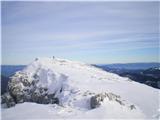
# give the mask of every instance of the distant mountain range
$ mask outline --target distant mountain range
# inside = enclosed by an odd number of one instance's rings
[[[6,76],[4,77],[9,77],[13,75],[14,75],[15,72],[21,70],[26,66],[24,65],[1,65],[1,75]]]
[[[137,82],[139,82],[150,86],[156,88],[160,89],[160,63],[132,63],[130,64],[118,64],[96,65],[98,67],[106,71],[113,73],[115,73],[123,77],[127,77]]]
[[[123,63],[111,64],[100,64],[96,66],[100,66],[101,68],[101,65],[104,69],[104,67],[108,68],[117,69],[126,69],[130,70],[143,69],[143,70],[151,68],[158,67],[160,66],[160,63],[153,62],[149,63],[127,63],[121,64]]]

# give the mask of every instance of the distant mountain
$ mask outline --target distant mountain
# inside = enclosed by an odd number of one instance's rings
[[[126,69],[118,67],[119,68],[111,68],[105,65],[104,66],[100,65],[102,66],[98,66],[98,65],[96,66],[108,72],[115,73],[123,77],[127,77],[137,82],[139,82],[150,86],[155,88],[159,88],[160,90],[160,68],[158,67],[154,67],[146,69]]]
[[[143,71],[143,74],[145,74],[149,76],[152,76],[156,78],[160,78],[160,66],[159,68],[157,67],[153,67],[155,68],[150,68]]]
[[[10,78],[2,75],[1,76],[1,94],[4,94],[6,92],[9,79]]]
[[[22,70],[25,66],[26,65],[1,65],[1,75],[6,76],[4,77],[9,77],[15,74],[16,71]]]
[[[104,68],[106,67],[106,68],[123,69],[133,70],[138,69],[144,69],[142,70],[150,68],[159,67],[160,65],[160,63],[156,63],[152,62],[153,63],[133,63],[119,64],[106,64],[96,65]]]
[[[126,72],[119,74],[119,75],[124,77],[128,77],[133,80],[137,82],[143,83],[147,85],[151,86],[155,88],[159,88],[160,90],[160,69],[152,68],[145,70],[141,70],[141,71],[136,73]]]

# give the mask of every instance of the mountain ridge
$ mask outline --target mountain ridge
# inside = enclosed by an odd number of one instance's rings
[[[121,77],[115,74],[107,72],[88,64],[66,60],[54,58],[37,58],[25,68],[15,74],[9,84],[10,94],[13,96],[17,103],[24,103],[19,106],[21,106],[26,105],[25,101],[31,102],[31,101],[42,104],[57,104],[60,110],[66,110],[63,108],[71,109],[73,115],[69,116],[71,117],[82,118],[93,118],[97,117],[98,118],[103,115],[104,118],[143,118],[147,117],[152,118],[153,114],[158,114],[156,113],[157,107],[157,95],[158,91],[152,88],[135,82],[127,78]],[[136,97],[142,95],[147,98],[151,96],[150,102],[154,100],[155,105],[150,108],[149,104],[145,99],[142,103],[142,100]],[[91,111],[90,103],[92,97],[92,106],[100,106]],[[2,115],[7,114],[7,110],[3,109]],[[56,116],[60,119],[63,115],[61,114]],[[18,108],[16,104],[15,109],[19,111],[19,107]],[[131,106],[135,106],[135,109],[131,110]],[[83,112],[85,116],[79,116]],[[64,115],[68,117],[68,112]],[[143,105],[147,102],[148,106]],[[48,97],[52,94],[52,98]],[[26,104],[30,106],[32,104]],[[56,107],[52,109],[57,109]],[[43,103],[47,101],[47,103]],[[44,89],[47,88],[47,90]]]

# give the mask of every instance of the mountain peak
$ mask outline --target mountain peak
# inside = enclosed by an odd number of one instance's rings
[[[142,106],[136,106],[141,100],[138,96],[142,96],[148,97],[142,92],[146,90],[148,94],[154,91],[150,87],[134,82],[127,78],[121,77],[115,74],[107,72],[88,64],[61,59],[53,57],[55,58],[37,58],[30,64],[21,71],[16,72],[16,73],[11,79],[8,84],[9,92],[3,100],[10,98],[11,103],[7,103],[9,107],[15,105],[14,102],[17,103],[30,102],[34,102],[42,104],[56,104],[63,107],[59,109],[67,108],[72,109],[74,115],[77,111],[78,116],[83,112],[88,112],[85,117],[94,116],[100,110],[106,118],[120,117],[125,118],[130,118],[128,117],[135,118],[142,118],[146,115],[141,111],[144,110],[146,114],[152,114],[144,109],[142,103]],[[151,95],[154,99],[155,94]],[[94,112],[90,110],[94,108]],[[97,116],[101,116],[100,114]]]

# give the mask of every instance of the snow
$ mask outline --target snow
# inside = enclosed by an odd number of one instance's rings
[[[7,120],[11,120],[32,119],[71,119],[92,119],[90,118],[99,119],[101,118],[106,119],[110,119],[114,117],[115,118],[119,118],[123,119],[124,117],[124,113],[126,114],[125,118],[130,118],[134,117],[135,118],[139,117],[144,118],[140,111],[135,111],[127,112],[129,111],[127,108],[123,107],[121,108],[118,104],[114,103],[109,103],[96,109],[90,110],[82,110],[74,109],[70,107],[65,107],[59,106],[55,104],[54,105],[48,104],[50,105],[45,105],[33,103],[23,103],[21,104],[17,104],[16,107],[14,107],[6,109],[2,109],[2,119]],[[137,112],[139,113],[136,113]],[[133,116],[134,115],[136,116]]]
[[[37,85],[39,87],[44,87],[48,88],[49,93],[56,93],[56,95],[60,101],[60,105],[51,104],[47,105],[38,104],[34,103],[28,103],[18,104],[14,107],[10,108],[2,108],[2,120],[25,119],[61,119],[66,118],[64,119],[74,118],[76,119],[81,118],[85,119],[90,118],[97,118],[97,119],[101,118],[105,119],[110,118],[131,118],[133,119],[138,118],[142,119],[149,118],[153,118],[158,119],[159,113],[159,90],[133,81],[127,78],[121,77],[115,74],[107,72],[93,66],[83,63],[66,60],[62,59],[54,58],[39,58],[26,67],[22,72],[27,74],[29,81],[33,81],[35,73],[39,77],[39,81]],[[91,110],[90,105],[90,97],[96,94],[103,93],[113,93],[120,96],[125,103],[124,107],[118,103],[114,101],[106,101],[98,108]],[[128,106],[132,104],[136,106],[136,109],[131,110]],[[64,91],[60,92],[61,88]],[[16,74],[19,75],[18,71]]]

